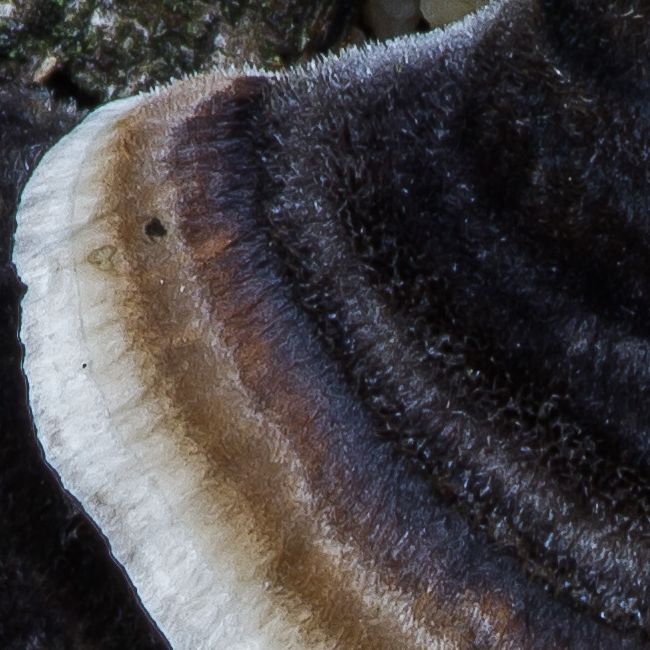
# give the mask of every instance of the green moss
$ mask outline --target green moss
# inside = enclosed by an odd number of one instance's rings
[[[151,0],[144,2],[129,0],[33,0],[16,6],[17,15],[0,25],[0,59],[8,60],[14,73],[32,75],[48,57],[55,57],[59,69],[69,76],[72,83],[103,101],[116,96],[125,96],[175,77],[212,66],[220,54],[235,60],[250,60],[262,65],[275,67],[300,57],[310,40],[311,35],[334,5],[348,4],[343,0],[264,0],[258,3],[247,0]]]

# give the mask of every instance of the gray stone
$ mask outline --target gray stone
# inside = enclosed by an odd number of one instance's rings
[[[460,19],[467,14],[478,9],[485,4],[487,0],[420,0],[420,8],[423,18],[428,22],[431,27],[437,27]]]

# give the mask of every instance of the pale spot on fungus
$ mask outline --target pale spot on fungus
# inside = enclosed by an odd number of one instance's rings
[[[113,258],[117,250],[115,246],[111,245],[105,245],[91,251],[87,257],[89,263],[103,271],[114,271]]]

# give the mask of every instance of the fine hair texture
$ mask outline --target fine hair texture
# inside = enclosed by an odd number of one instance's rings
[[[453,506],[498,547],[518,557],[521,569],[566,601],[621,630],[650,630],[650,523],[648,369],[648,195],[647,42],[648,9],[645,3],[600,3],[506,2],[491,23],[427,49],[414,38],[392,43],[369,56],[354,53],[275,79],[241,80],[231,107],[219,117],[221,165],[239,174],[213,198],[219,211],[235,210],[255,222],[258,266],[268,265],[287,280],[291,297],[308,315],[323,345],[375,422],[377,433],[414,463],[438,498]]]
[[[56,255],[41,262],[38,251],[61,250],[66,276],[96,282],[78,304],[72,291],[62,296],[72,305],[100,306],[92,355],[55,373],[59,385],[39,398],[38,378],[51,379],[46,362],[29,378],[34,415],[48,458],[106,535],[159,628],[179,647],[304,647],[284,642],[296,621],[327,632],[332,647],[645,648],[650,638],[650,405],[648,147],[649,143],[650,2],[640,0],[500,0],[444,31],[351,49],[275,75],[254,70],[217,71],[100,109],[49,155],[25,199],[28,236],[16,237],[29,289],[24,304],[27,370],[47,360],[52,337],[40,319],[41,304],[56,304],[58,287],[47,272],[58,273]],[[159,647],[164,641],[139,609],[126,578],[104,567],[96,582],[111,574],[110,618],[126,622],[116,626],[114,647],[130,636],[137,647]],[[106,417],[85,396],[111,382],[110,391],[142,414],[142,433],[132,419]],[[81,524],[69,525],[66,547],[87,528],[77,559],[78,567],[100,557],[101,537],[79,514]],[[54,242],[42,242],[34,215],[63,200],[76,206],[42,218]],[[144,397],[138,393],[138,365],[123,362],[141,351],[142,368],[151,356]],[[361,596],[347,590],[345,566],[358,570]],[[66,617],[34,628],[42,640],[54,635]],[[58,522],[77,521],[76,504],[59,505]],[[325,545],[321,573],[310,563],[314,546]],[[252,574],[244,586],[233,568],[238,561]],[[8,571],[9,582],[19,584],[20,562]],[[70,346],[70,326],[52,331]],[[59,391],[81,386],[73,399],[59,399]],[[86,582],[64,602],[88,593]],[[246,502],[252,519],[244,519],[237,507]],[[65,572],[49,571],[46,586]],[[400,644],[411,633],[432,633]]]

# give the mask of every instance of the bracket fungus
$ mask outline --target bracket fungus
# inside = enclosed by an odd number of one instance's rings
[[[650,300],[648,200],[650,7],[646,1],[504,0],[444,30],[355,49],[276,74],[247,69],[199,75],[98,109],[45,156],[22,195],[14,259],[27,288],[21,331],[34,420],[48,460],[100,527],[149,612],[176,648],[643,648],[650,632],[649,335]]]

